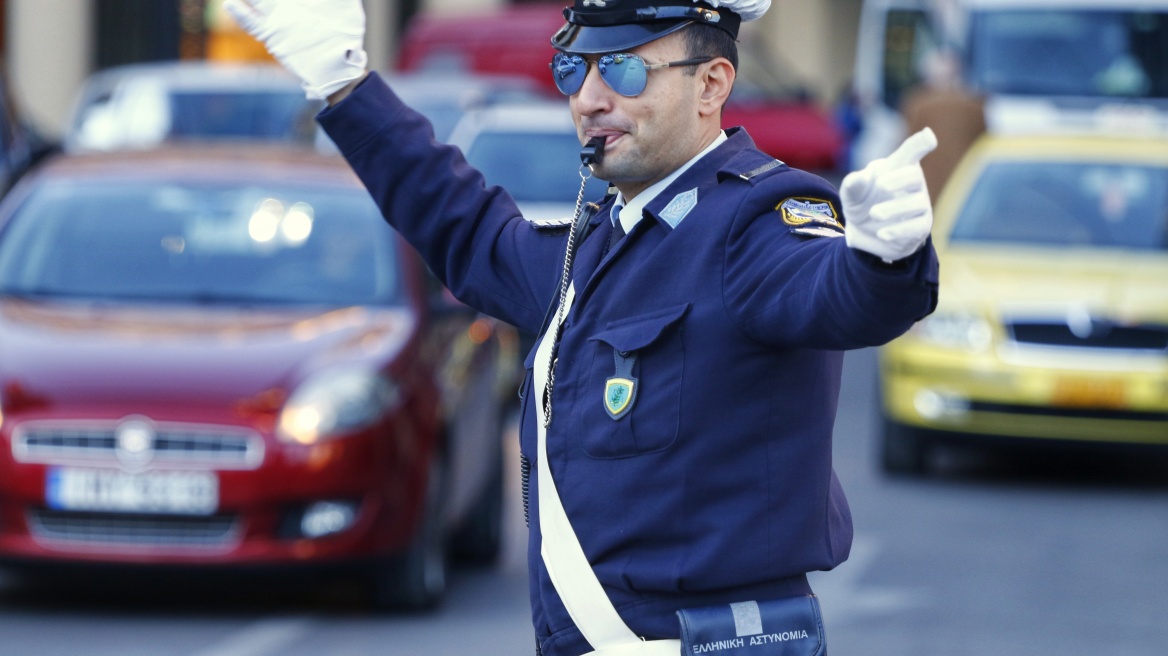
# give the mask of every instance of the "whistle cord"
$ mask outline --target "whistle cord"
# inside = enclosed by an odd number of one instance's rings
[[[543,391],[544,423],[545,428],[550,426],[552,415],[552,405],[551,401],[554,384],[555,367],[558,361],[557,354],[562,327],[563,315],[566,311],[565,302],[571,277],[571,271],[574,258],[586,183],[591,176],[591,168],[582,164],[579,171],[581,181],[567,242],[559,287],[557,309],[548,333],[544,335],[546,339],[552,339],[546,387]]]

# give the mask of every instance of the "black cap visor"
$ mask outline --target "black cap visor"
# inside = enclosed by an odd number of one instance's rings
[[[692,23],[693,21],[663,20],[594,27],[567,23],[552,37],[552,46],[559,50],[571,54],[599,54],[625,52],[677,31]]]

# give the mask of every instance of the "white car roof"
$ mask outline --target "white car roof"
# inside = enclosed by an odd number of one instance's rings
[[[452,144],[464,147],[470,143],[477,134],[488,131],[525,132],[575,132],[575,127],[567,102],[549,102],[498,105],[479,109],[469,112],[462,118],[452,132],[450,138]]]
[[[146,80],[167,88],[190,89],[217,88],[253,88],[300,89],[299,81],[282,67],[276,64],[248,63],[221,63],[201,61],[163,62],[125,65],[106,69],[94,74],[82,87],[99,86],[111,88],[127,80]]]
[[[165,98],[173,92],[277,93],[304,96],[298,79],[275,63],[237,63],[194,61],[168,61],[117,66],[97,72],[86,79],[77,93],[66,124],[63,146],[66,151],[99,150],[154,146],[165,134],[166,113]],[[306,107],[311,105],[305,98]]]

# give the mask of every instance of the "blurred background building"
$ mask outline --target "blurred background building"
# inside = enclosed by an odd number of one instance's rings
[[[221,0],[0,0],[0,56],[16,102],[35,127],[50,139],[59,136],[78,85],[92,72],[111,66],[135,62],[186,59],[254,60],[267,58],[261,47],[236,27],[220,8]],[[835,101],[850,83],[862,0],[778,0],[765,17],[744,27],[743,38],[753,40],[765,66],[785,76],[798,79],[810,97],[825,106]],[[413,18],[423,12],[449,14],[493,11],[509,4],[506,0],[365,0],[368,24],[367,46],[372,68],[393,70],[402,36]],[[533,0],[522,4],[568,5],[568,0]]]

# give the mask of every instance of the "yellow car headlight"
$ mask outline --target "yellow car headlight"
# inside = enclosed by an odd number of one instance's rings
[[[993,333],[991,325],[982,317],[967,313],[945,312],[936,312],[917,323],[911,331],[918,339],[940,346],[978,352],[987,350],[992,345]]]

